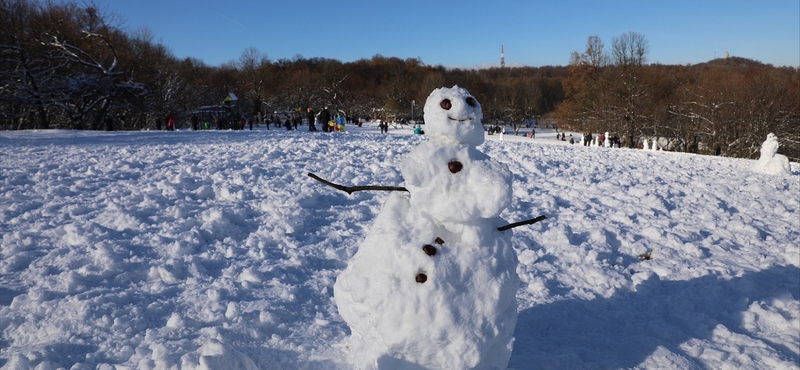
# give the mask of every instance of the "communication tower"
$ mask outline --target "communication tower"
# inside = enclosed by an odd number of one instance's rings
[[[504,54],[504,47],[505,46],[501,45],[501,67],[502,69],[505,65]]]

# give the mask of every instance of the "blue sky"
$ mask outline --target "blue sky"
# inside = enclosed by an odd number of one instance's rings
[[[378,54],[388,57],[419,58],[424,64],[466,68],[499,65],[501,44],[505,47],[506,65],[567,65],[571,51],[583,51],[589,35],[599,35],[609,51],[614,37],[630,31],[644,35],[650,46],[649,62],[666,64],[696,64],[729,54],[781,66],[800,66],[800,0],[727,0],[611,1],[567,0],[563,1],[507,0],[410,0],[402,1],[374,0],[323,1],[313,0],[255,1],[93,0],[100,8],[119,17],[123,29],[131,32],[146,28],[179,58],[194,57],[214,65],[238,59],[245,49],[255,47],[271,60],[320,57],[336,59],[345,62],[371,58]]]

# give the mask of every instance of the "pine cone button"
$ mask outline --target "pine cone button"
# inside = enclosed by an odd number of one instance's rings
[[[463,168],[463,166],[461,162],[453,160],[448,163],[448,168],[451,173],[455,173],[460,172]]]
[[[434,256],[437,252],[437,248],[429,244],[427,244],[422,247],[422,248],[425,253],[430,256]]]
[[[421,273],[420,273],[416,275],[416,282],[419,283],[424,283],[427,281],[427,277],[425,274]]]

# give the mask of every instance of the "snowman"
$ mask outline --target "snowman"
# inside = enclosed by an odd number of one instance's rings
[[[455,86],[433,90],[424,105],[425,131],[429,139],[414,149],[401,161],[400,168],[408,192],[391,192],[365,239],[334,285],[334,298],[341,315],[352,331],[347,343],[348,356],[357,369],[506,369],[511,353],[517,316],[516,294],[519,284],[517,257],[512,247],[509,234],[497,229],[507,223],[498,216],[512,202],[511,173],[504,164],[496,162],[476,148],[484,141],[481,106],[466,89]]]
[[[777,153],[779,146],[779,142],[777,137],[774,133],[769,133],[766,140],[762,144],[760,151],[760,157],[754,166],[754,169],[758,172],[769,174],[791,174],[791,167],[787,156]]]

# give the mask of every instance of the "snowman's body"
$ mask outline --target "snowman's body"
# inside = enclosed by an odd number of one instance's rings
[[[365,369],[487,369],[505,368],[510,357],[517,314],[515,295],[520,282],[516,272],[517,258],[507,234],[496,229],[506,223],[498,217],[511,201],[511,175],[505,165],[495,162],[475,148],[483,141],[480,107],[465,89],[455,88],[434,90],[425,106],[426,132],[432,138],[414,149],[400,164],[409,193],[392,193],[359,250],[339,276],[334,287],[334,295],[340,313],[352,330],[348,348],[356,366]]]

